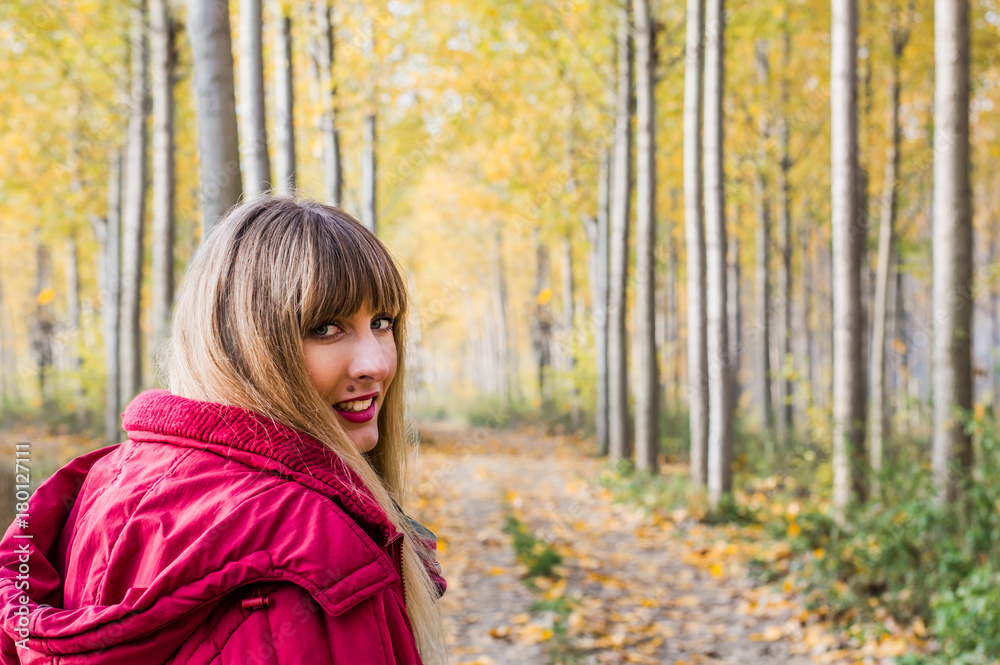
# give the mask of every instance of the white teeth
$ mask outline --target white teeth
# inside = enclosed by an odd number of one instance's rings
[[[335,405],[339,410],[355,412],[365,411],[372,403],[375,397],[364,400],[356,401],[350,401],[338,403]]]

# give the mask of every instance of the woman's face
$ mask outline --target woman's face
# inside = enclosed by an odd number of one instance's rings
[[[374,448],[378,440],[377,417],[384,401],[385,394],[395,374],[397,361],[392,318],[369,310],[370,303],[366,302],[352,317],[325,323],[307,333],[303,341],[305,366],[311,381],[337,415],[356,448],[362,453]]]

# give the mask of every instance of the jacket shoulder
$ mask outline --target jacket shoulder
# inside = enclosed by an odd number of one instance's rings
[[[152,519],[161,519],[168,525],[155,569],[165,570],[177,565],[189,568],[195,577],[208,574],[234,562],[248,561],[260,554],[267,554],[267,571],[246,570],[247,577],[260,576],[292,582],[310,591],[327,612],[336,615],[370,594],[399,581],[399,575],[383,544],[348,512],[337,497],[324,492],[321,486],[279,468],[253,468],[233,459],[221,460],[212,452],[191,449],[173,477],[156,485],[130,519],[141,529],[134,540],[145,541],[141,525]]]

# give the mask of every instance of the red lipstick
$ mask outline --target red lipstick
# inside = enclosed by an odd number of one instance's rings
[[[360,401],[369,398],[373,398],[369,407],[363,411],[357,412],[340,410],[335,404],[334,406],[335,411],[343,418],[349,422],[354,423],[362,423],[370,421],[374,417],[376,408],[376,397],[379,393],[374,393],[364,397],[356,398],[350,401]]]

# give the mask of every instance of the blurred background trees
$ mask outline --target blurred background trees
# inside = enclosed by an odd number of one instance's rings
[[[4,422],[41,421],[119,441],[118,415],[139,390],[162,384],[153,363],[184,268],[211,224],[241,197],[273,187],[340,204],[386,240],[410,276],[419,328],[411,352],[417,413],[498,426],[528,420],[593,439],[596,451],[656,474],[664,460],[688,463],[690,484],[716,504],[732,491],[734,472],[808,467],[840,513],[879,489],[879,473],[903,459],[934,466],[938,496],[954,501],[975,466],[974,442],[963,426],[963,414],[990,413],[1000,401],[995,339],[1000,341],[1000,288],[995,277],[997,132],[999,8],[992,2],[774,0],[769,2],[552,0],[546,3],[421,1],[388,3],[176,0],[66,5],[12,1],[0,8],[0,152],[0,384]]]

